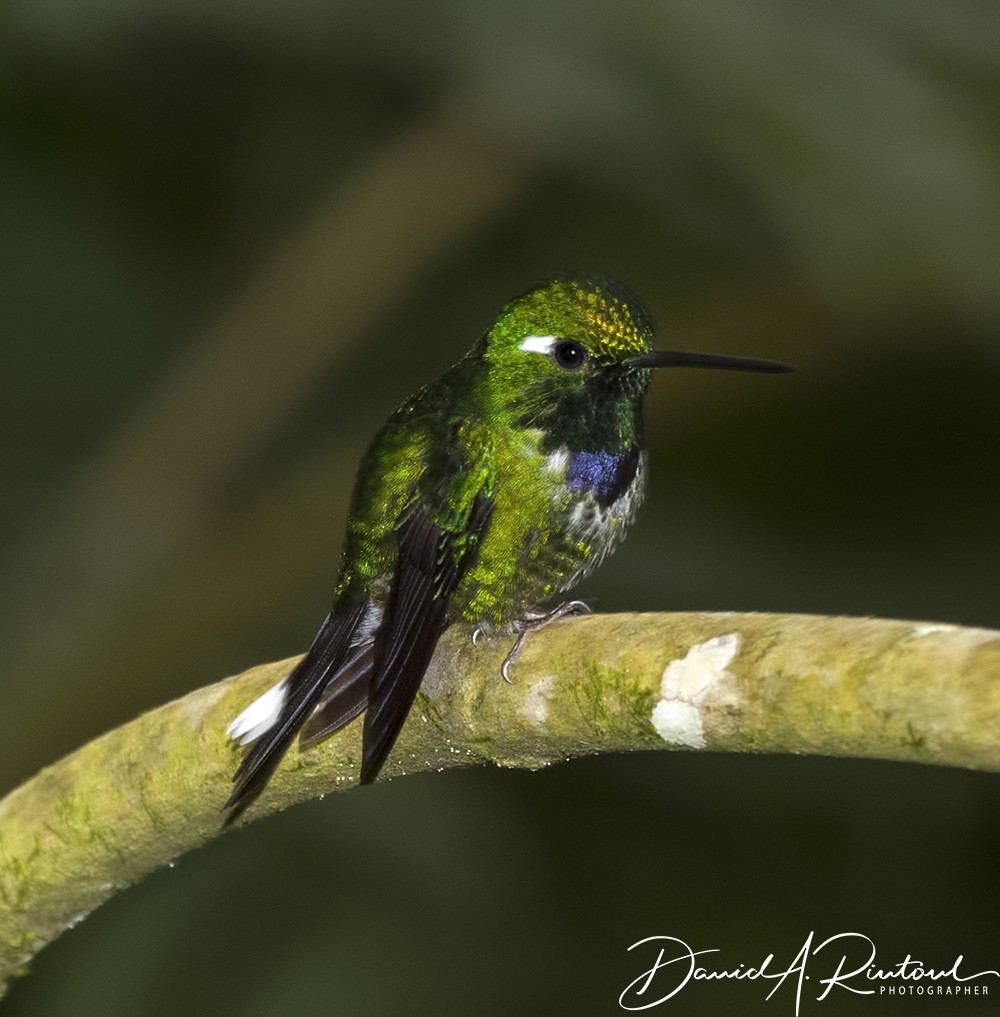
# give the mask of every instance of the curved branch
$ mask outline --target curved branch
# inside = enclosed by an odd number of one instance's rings
[[[557,623],[529,638],[516,666],[513,686],[499,680],[499,667],[510,640],[494,639],[473,649],[466,633],[452,629],[442,640],[409,720],[385,768],[386,776],[491,761],[506,766],[535,767],[580,754],[654,748],[788,752],[871,757],[998,770],[1000,760],[1000,632],[912,622],[792,615],[692,614],[597,615]],[[162,706],[97,739],[47,768],[0,802],[0,985],[22,971],[33,954],[116,892],[224,830],[221,810],[239,754],[223,733],[233,715],[291,668],[287,661],[263,665]],[[313,749],[290,752],[261,798],[239,819],[241,823],[313,797],[355,785],[360,761],[360,729],[357,722]]]

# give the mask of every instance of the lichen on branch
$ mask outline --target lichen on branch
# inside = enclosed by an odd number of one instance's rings
[[[573,756],[609,751],[663,748],[782,752],[879,758],[1000,770],[1000,632],[956,626],[873,619],[789,615],[688,613],[597,615],[563,621],[530,636],[515,666],[514,685],[500,681],[499,670],[510,641],[499,637],[473,646],[466,631],[455,628],[443,637],[409,718],[384,770],[384,779],[408,773],[485,762],[533,768]],[[240,752],[225,736],[225,726],[249,702],[289,671],[293,660],[259,666],[162,706],[100,737],[35,776],[0,802],[0,988],[24,970],[32,955],[115,893],[224,831],[221,811]],[[236,821],[242,823],[311,798],[356,785],[360,762],[360,725],[357,721],[318,746],[290,751],[261,797]]]

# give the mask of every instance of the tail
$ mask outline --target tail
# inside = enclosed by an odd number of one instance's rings
[[[314,741],[338,729],[360,714],[367,706],[373,659],[371,641],[352,647],[352,640],[365,612],[366,604],[361,604],[347,612],[331,612],[317,634],[308,652],[289,675],[248,706],[229,726],[227,733],[242,745],[257,742],[243,760],[232,778],[236,786],[223,808],[232,809],[231,820],[262,790],[300,728],[306,725],[303,736],[304,741]]]

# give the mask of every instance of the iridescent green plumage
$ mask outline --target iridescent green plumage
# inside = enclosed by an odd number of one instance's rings
[[[461,361],[398,408],[376,435],[359,468],[333,608],[306,657],[284,682],[244,711],[229,730],[244,743],[258,741],[235,775],[237,786],[227,805],[241,804],[258,792],[300,727],[304,743],[326,735],[367,709],[361,781],[373,781],[396,739],[442,630],[455,622],[486,631],[514,631],[545,600],[572,587],[619,544],[641,500],[645,478],[641,412],[653,367],[669,364],[775,370],[782,365],[690,354],[663,354],[652,351],[652,327],[643,306],[625,288],[602,277],[575,275],[558,278],[507,303],[489,331]]]
[[[466,523],[475,498],[481,494],[493,502],[494,512],[475,561],[453,597],[449,618],[499,627],[562,588],[603,549],[601,536],[572,534],[566,522],[579,498],[565,485],[566,462],[552,464],[549,457],[563,449],[621,451],[640,444],[641,400],[651,371],[621,367],[623,359],[650,351],[652,335],[645,312],[619,288],[599,290],[584,280],[567,278],[510,302],[482,341],[454,367],[398,408],[375,438],[359,469],[337,597],[367,597],[371,584],[388,583],[395,554],[396,521],[413,502],[421,506],[439,528],[457,534],[456,555],[464,548]],[[581,370],[565,371],[547,357],[519,348],[527,336],[573,337],[585,348],[589,361]],[[623,530],[625,518],[608,524]]]

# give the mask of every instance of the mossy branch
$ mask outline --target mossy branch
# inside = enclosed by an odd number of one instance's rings
[[[514,685],[499,680],[499,666],[510,640],[496,638],[473,648],[466,632],[452,630],[443,638],[411,715],[384,771],[386,776],[491,761],[507,766],[536,767],[568,757],[599,752],[674,747],[872,757],[1000,770],[1000,631],[871,619],[751,614],[594,615],[560,622],[530,637],[516,665]],[[0,802],[0,986],[20,972],[37,951],[121,888],[223,832],[221,809],[239,754],[223,733],[233,715],[290,669],[287,661],[263,665],[158,708],[97,739],[37,775]],[[356,785],[360,754],[360,725],[355,723],[319,746],[289,753],[265,792],[240,819],[241,823],[301,801]]]

